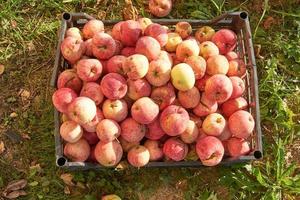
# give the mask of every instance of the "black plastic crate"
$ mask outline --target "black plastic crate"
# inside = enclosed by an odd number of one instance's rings
[[[259,98],[258,89],[258,82],[255,58],[254,53],[249,18],[247,12],[233,12],[231,13],[226,13],[211,20],[172,19],[152,19],[153,22],[168,26],[172,26],[181,21],[186,21],[190,23],[194,29],[206,25],[211,26],[217,30],[221,28],[228,28],[234,31],[238,37],[238,43],[235,51],[239,53],[239,57],[244,60],[247,68],[246,76],[244,78],[246,89],[245,97],[249,105],[247,110],[251,113],[255,120],[255,128],[248,140],[250,143],[251,151],[248,155],[237,158],[228,157],[224,157],[220,165],[230,165],[236,163],[247,162],[262,158],[262,136],[260,122]],[[63,12],[56,53],[55,63],[50,85],[56,89],[56,83],[59,73],[68,67],[68,66],[60,52],[60,46],[63,39],[64,39],[66,30],[71,27],[82,27],[89,20],[94,18],[84,13],[64,13]],[[97,163],[79,162],[73,162],[64,157],[63,152],[63,141],[60,136],[59,130],[61,122],[60,119],[60,113],[54,108],[54,112],[55,128],[54,126],[55,140],[56,165],[62,167],[73,170],[99,169],[104,167]],[[197,161],[185,161],[175,162],[171,161],[163,162],[151,162],[144,167],[199,167],[203,166],[199,160]],[[121,20],[103,20],[105,27],[111,27]]]

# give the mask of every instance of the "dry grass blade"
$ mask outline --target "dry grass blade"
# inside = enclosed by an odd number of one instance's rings
[[[5,67],[4,65],[0,64],[0,75],[2,75],[4,73]]]
[[[2,154],[5,150],[5,146],[3,141],[0,141],[0,154]]]

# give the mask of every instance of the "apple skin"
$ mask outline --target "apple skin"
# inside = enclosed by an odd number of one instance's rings
[[[186,58],[190,57],[191,56],[198,56],[200,51],[200,48],[196,41],[189,39],[191,40],[185,40],[179,44],[178,45],[176,49],[176,56],[179,61],[184,62]]]
[[[105,60],[110,58],[115,55],[116,50],[117,48],[115,40],[109,35],[106,33],[96,33],[92,39],[92,49],[93,55],[99,59],[100,60]]]
[[[175,31],[175,32],[179,34],[183,40],[184,39],[185,39],[191,35],[192,31],[192,26],[187,22],[179,22],[176,24]]]
[[[193,87],[195,83],[195,76],[193,70],[188,64],[182,63],[173,67],[171,71],[171,76],[172,82],[175,88],[181,91],[186,91],[193,88]]]
[[[222,110],[223,114],[227,117],[229,117],[235,112],[239,110],[243,110],[247,108],[248,104],[246,100],[242,97],[237,97],[239,98],[231,99],[230,99],[222,104]]]
[[[206,41],[200,44],[200,55],[202,55],[206,60],[213,56],[218,55],[219,55],[219,51],[218,47],[212,42],[210,41]]]
[[[255,122],[252,116],[249,112],[242,110],[238,110],[231,115],[228,120],[228,125],[233,137],[241,138],[246,139],[249,137],[254,129],[255,125]]]
[[[218,103],[222,103],[228,100],[231,96],[233,89],[232,83],[229,78],[225,75],[221,74],[215,74],[208,79],[205,86],[205,92],[208,99],[213,101],[217,101]]]
[[[207,63],[206,73],[210,75],[221,74],[227,74],[229,67],[229,63],[225,56],[221,55],[215,55],[208,58]]]
[[[193,70],[195,75],[195,79],[197,80],[203,78],[205,74],[206,70],[206,62],[204,58],[200,56],[191,56],[189,57],[185,60],[185,64],[186,63],[191,66]]]
[[[212,38],[212,42],[214,42],[218,47],[220,51],[221,52],[219,53],[224,55],[228,53],[229,52],[234,50],[237,44],[237,36],[232,30],[226,29],[221,29],[215,33]]]
[[[217,138],[213,136],[206,136],[208,137],[204,137],[198,140],[196,146],[196,150],[197,154],[201,161],[203,165],[208,166],[214,166],[220,163],[223,157],[224,153],[224,148],[222,142]]]
[[[171,11],[172,7],[172,0],[150,0],[149,3],[149,7],[151,14],[152,14],[158,17],[164,17],[168,15]]]
[[[83,33],[83,37],[86,39],[94,38],[93,37],[96,33],[103,32],[104,32],[104,26],[103,22],[99,20],[94,19],[89,21],[84,25],[82,32]]]
[[[178,33],[177,33],[172,32],[168,33],[168,41],[166,45],[165,44],[165,49],[169,52],[175,52],[177,47],[182,41],[182,39]]]
[[[212,27],[208,26],[204,26],[200,28],[196,31],[195,36],[197,40],[201,43],[202,43],[206,41],[211,41],[212,38],[215,33],[215,31]]]

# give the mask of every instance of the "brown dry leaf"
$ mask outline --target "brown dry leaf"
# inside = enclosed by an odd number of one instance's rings
[[[125,6],[123,10],[123,16],[124,20],[128,20],[133,19],[131,20],[136,20],[138,16],[138,12],[136,8],[133,5],[131,0],[125,0]]]
[[[25,139],[30,140],[31,138],[28,134],[24,133],[21,134],[21,135],[23,139]]]
[[[25,188],[27,184],[27,180],[23,179],[19,180],[18,180],[10,182],[5,189],[4,193],[5,192],[8,193],[12,191],[16,191],[24,188],[24,186]]]
[[[16,190],[18,191],[13,191],[6,194],[4,192],[3,196],[8,199],[15,199],[21,196],[24,196],[28,194],[23,190]]]
[[[60,177],[66,185],[71,186],[75,186],[74,182],[72,181],[73,177],[73,175],[68,173],[64,173],[66,174],[62,174]]]
[[[263,23],[263,25],[265,29],[269,29],[272,25],[276,23],[275,19],[272,17],[271,16],[267,17],[267,18]]]
[[[10,117],[13,118],[17,117],[19,115],[15,112],[14,112],[10,114]]]
[[[127,161],[122,161],[114,168],[119,171],[119,170],[123,170],[127,168],[128,168],[129,165]]]
[[[2,154],[5,150],[5,146],[3,141],[0,141],[0,154]]]
[[[41,171],[42,169],[40,165],[41,164],[35,164],[33,165],[32,165],[29,167],[31,171],[32,170]]]
[[[33,41],[30,41],[27,45],[29,51],[33,51],[35,49],[35,45],[34,45]]]
[[[15,20],[11,20],[11,24],[12,28],[16,28],[17,26],[17,22]]]
[[[80,182],[77,182],[76,185],[78,188],[85,189],[86,188],[84,184]]]
[[[65,186],[64,189],[64,193],[67,194],[71,194],[70,188],[67,186]]]
[[[101,9],[98,13],[98,18],[101,19],[105,19],[106,17],[106,12],[102,10]]]
[[[30,96],[30,92],[29,91],[25,89],[21,89],[18,94],[20,97],[21,95],[22,101],[24,101],[28,100],[28,99]]]
[[[5,70],[5,66],[1,64],[0,65],[0,75],[2,75],[3,74]]]

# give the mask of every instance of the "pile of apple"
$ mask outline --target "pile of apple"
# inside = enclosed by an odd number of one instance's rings
[[[122,158],[127,159],[132,166],[139,167],[145,166],[149,161],[169,161],[200,160],[205,166],[214,166],[221,162],[224,155],[234,157],[248,154],[251,150],[247,140],[253,131],[255,124],[253,117],[249,112],[245,111],[248,105],[243,96],[245,89],[243,78],[246,73],[246,67],[243,61],[234,51],[237,44],[237,37],[235,33],[227,28],[216,31],[207,25],[196,30],[194,37],[191,25],[186,22],[179,22],[172,32],[168,27],[153,23],[149,18],[142,18],[136,21],[131,20],[119,22],[105,32],[104,24],[99,20],[91,20],[86,23],[82,30],[74,27],[68,29],[61,45],[61,53],[72,68],[61,72],[58,78],[57,89],[54,93],[52,98],[55,108],[62,113],[62,124],[60,128],[60,134],[64,141],[64,154],[69,160],[81,162],[97,162],[106,167],[116,166]]]

